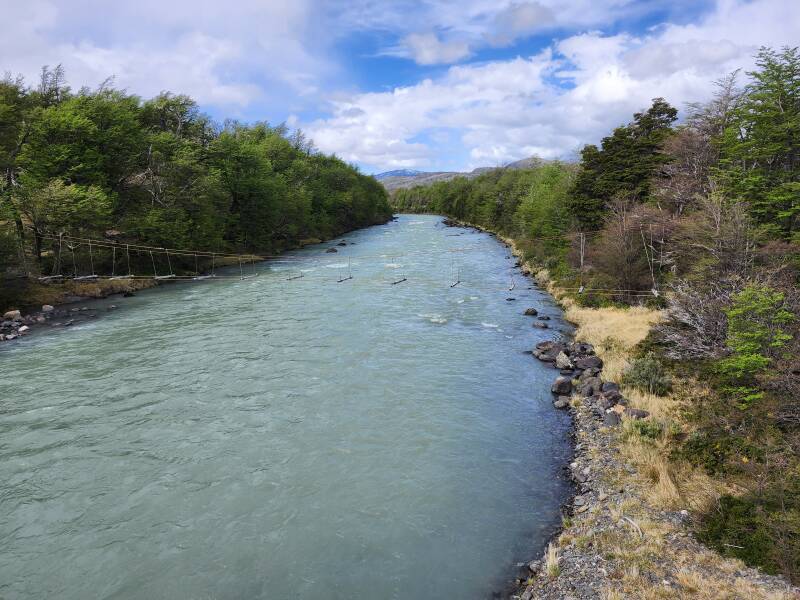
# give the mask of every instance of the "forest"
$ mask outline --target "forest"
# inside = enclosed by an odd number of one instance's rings
[[[164,92],[148,101],[115,88],[110,80],[96,89],[70,90],[62,67],[44,68],[37,86],[28,86],[24,80],[6,75],[0,85],[0,279],[53,274],[58,251],[53,240],[59,236],[211,252],[274,253],[309,240],[327,239],[353,229],[387,221],[391,215],[385,190],[377,181],[339,159],[318,152],[302,132],[262,122],[246,125],[233,120],[218,125],[200,111],[196,102],[188,96]],[[87,247],[74,248],[76,265],[67,265],[79,274],[88,269]],[[111,272],[111,256],[96,255],[94,269]],[[132,256],[132,261],[150,261],[149,257]]]
[[[677,110],[660,97],[597,144],[584,146],[579,165],[551,162],[530,171],[496,170],[471,180],[462,179],[394,192],[392,202],[395,210],[442,213],[514,238],[532,263],[540,265],[583,306],[643,304],[663,309],[665,317],[642,346],[637,377],[652,391],[669,392],[669,380],[702,382],[703,395],[687,393],[673,422],[654,425],[646,434],[658,439],[672,459],[693,465],[737,492],[723,494],[697,525],[697,535],[722,553],[800,581],[800,143],[800,54],[797,48],[761,49],[756,56],[756,70],[744,74],[736,72],[716,82],[716,92],[709,102],[688,105],[680,123]]]

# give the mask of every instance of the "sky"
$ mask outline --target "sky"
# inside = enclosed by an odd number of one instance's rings
[[[678,108],[711,97],[714,81],[736,69],[753,69],[753,56],[760,46],[800,45],[800,2],[789,0],[530,0],[425,0],[136,0],[0,0],[3,25],[0,41],[0,73],[21,74],[33,85],[42,66],[62,64],[72,88],[95,87],[112,76],[116,86],[148,99],[164,90],[191,95],[212,118],[283,123],[306,132],[321,151],[335,154],[370,174],[392,169],[461,170],[497,165],[534,155],[550,159],[574,159],[586,143],[595,143],[659,96]]]

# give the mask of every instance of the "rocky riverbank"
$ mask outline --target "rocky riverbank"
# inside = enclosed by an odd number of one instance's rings
[[[82,301],[106,298],[117,295],[121,297],[134,295],[137,291],[156,286],[157,282],[152,280],[120,279],[118,280],[99,280],[91,282],[81,282],[69,281],[48,285],[36,283],[30,291],[24,306],[5,311],[0,322],[0,343],[18,340],[40,329],[64,328],[98,317],[100,310],[79,305]],[[40,307],[30,306],[36,300],[43,302]],[[112,304],[103,310],[112,310],[117,307]]]
[[[706,494],[706,503],[718,493],[701,474],[676,473],[649,436],[659,425],[651,414],[655,410],[660,416],[675,407],[672,399],[637,393],[618,384],[635,347],[661,317],[657,311],[642,309],[590,309],[578,307],[550,281],[546,273],[526,264],[514,241],[489,232],[505,243],[521,261],[520,267],[561,304],[566,318],[577,326],[574,340],[555,339],[539,343],[531,352],[535,358],[554,366],[553,407],[570,412],[573,420],[574,458],[568,469],[576,493],[563,507],[562,528],[541,556],[522,566],[509,597],[515,600],[702,598],[785,600],[800,598],[800,591],[779,577],[770,576],[707,548],[694,537],[695,517],[701,510],[697,497]],[[688,489],[692,483],[699,490],[678,490],[678,479]]]

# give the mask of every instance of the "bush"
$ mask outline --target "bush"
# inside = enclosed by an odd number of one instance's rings
[[[741,497],[723,496],[715,509],[705,516],[701,523],[698,538],[703,542],[717,549],[721,554],[738,558],[752,566],[758,566],[768,573],[785,573],[795,584],[800,576],[800,536],[796,535],[800,527],[800,509],[796,496],[798,482],[796,478],[788,482],[768,486],[761,495],[749,494]]]
[[[662,424],[651,419],[644,420],[635,420],[631,422],[632,429],[641,437],[655,440],[660,437],[664,429]]]
[[[631,365],[626,371],[623,377],[623,384],[637,389],[643,392],[659,395],[666,395],[672,388],[672,382],[662,363],[657,359],[653,353],[647,353],[646,355],[633,361]]]

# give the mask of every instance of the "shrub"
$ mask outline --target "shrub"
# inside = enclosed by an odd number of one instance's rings
[[[662,424],[652,419],[646,419],[644,420],[635,420],[631,422],[631,428],[641,437],[655,440],[659,438],[663,432],[663,428]]]
[[[769,573],[783,572],[795,583],[800,577],[800,536],[796,535],[800,527],[800,508],[797,498],[799,479],[790,477],[788,481],[769,485],[759,494],[751,493],[741,497],[726,495],[721,498],[717,507],[703,518],[698,535],[699,540],[717,549],[722,554],[739,558],[749,565],[759,567]]]
[[[623,377],[623,384],[633,387],[643,392],[659,395],[664,395],[671,391],[672,385],[671,379],[661,362],[657,359],[653,353],[647,353],[646,355],[633,361],[631,365],[626,371]]]

